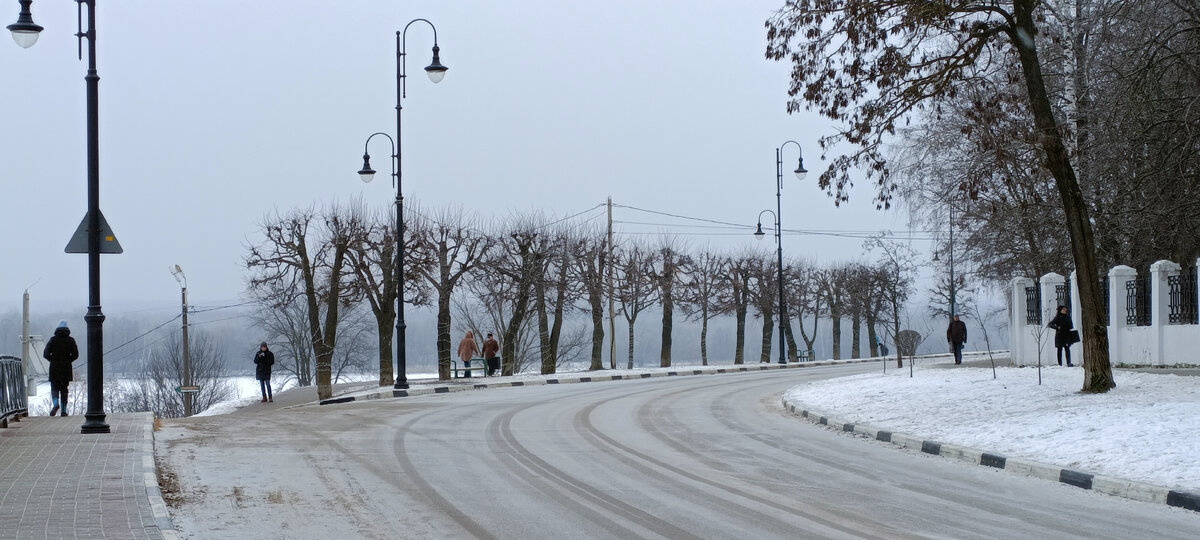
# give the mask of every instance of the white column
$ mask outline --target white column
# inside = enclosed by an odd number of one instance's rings
[[[1126,338],[1127,316],[1126,282],[1137,276],[1137,271],[1131,267],[1124,265],[1119,265],[1109,270],[1109,324],[1108,329],[1110,364],[1115,365],[1124,362],[1127,355],[1124,349],[1124,342]]]
[[[1081,315],[1082,311],[1079,293],[1077,272],[1073,269],[1069,275],[1070,289],[1068,292],[1070,300],[1071,307],[1069,312],[1072,320],[1073,327],[1082,333],[1082,319]],[[1073,348],[1072,354],[1076,365],[1083,365],[1084,360],[1083,348],[1081,344],[1078,348]]]
[[[1057,313],[1057,286],[1065,284],[1066,278],[1059,274],[1051,272],[1044,275],[1040,278],[1041,298],[1042,303],[1041,308],[1042,319],[1041,324],[1046,326]]]
[[[1151,284],[1150,296],[1151,326],[1154,337],[1152,348],[1153,357],[1152,362],[1157,365],[1162,365],[1166,362],[1163,356],[1164,344],[1164,330],[1169,323],[1170,301],[1168,277],[1180,274],[1180,264],[1165,260],[1158,260],[1150,266]]]
[[[1014,278],[1010,283],[1011,308],[1009,325],[1010,331],[1010,347],[1013,364],[1019,366],[1036,364],[1036,352],[1026,324],[1026,301],[1025,288],[1034,286],[1034,280],[1027,278]]]

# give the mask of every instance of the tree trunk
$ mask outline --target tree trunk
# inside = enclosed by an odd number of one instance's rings
[[[868,312],[865,317],[868,334],[868,338],[870,357],[873,358],[879,356],[878,341],[878,336],[876,330],[877,318],[873,312]]]
[[[856,312],[852,314],[851,319],[852,329],[851,358],[856,359],[861,358],[861,342],[860,338],[861,332],[861,316]]]
[[[840,310],[835,310],[831,309],[832,337],[832,357],[835,361],[841,359],[841,317]]]
[[[437,336],[436,340],[439,380],[450,380],[451,376],[450,372],[452,351],[451,346],[451,325],[452,321],[450,307],[451,300],[449,291],[439,291],[438,300],[437,325]]]
[[[633,369],[634,365],[634,342],[635,328],[636,314],[633,317],[627,318],[628,326],[628,354],[627,369]]]
[[[395,317],[393,316],[390,320],[385,318],[377,318],[378,345],[379,363],[379,386],[390,386],[394,384],[392,348],[394,336],[394,327]]]
[[[590,370],[594,371],[603,369],[603,344],[605,336],[604,327],[604,313],[602,305],[602,289],[596,288],[589,293],[589,302],[591,307],[592,329],[592,344]]]
[[[736,335],[735,344],[734,365],[740,365],[744,364],[745,330],[746,325],[747,309],[745,303],[742,302],[738,304],[735,315],[736,319]]]
[[[662,287],[662,310],[663,308],[660,361],[660,367],[671,367],[672,340],[673,320],[673,300],[672,296],[673,282],[673,272],[668,276],[664,276],[664,281]],[[663,274],[667,274],[666,269]]]
[[[708,313],[708,305],[706,301],[701,308],[701,318],[702,324],[700,338],[700,345],[702,366],[707,366],[707,336],[709,316]]]
[[[768,311],[763,313],[762,344],[761,343],[760,363],[769,363],[772,350],[772,344],[773,330],[774,326],[772,313]]]
[[[1035,122],[1039,132],[1039,141],[1046,154],[1046,167],[1054,177],[1062,201],[1076,269],[1081,308],[1081,333],[1084,357],[1084,379],[1082,392],[1103,393],[1115,387],[1109,357],[1107,330],[1102,312],[1102,296],[1095,257],[1093,233],[1086,206],[1066,149],[1048,97],[1034,39],[1036,29],[1032,11],[1037,2],[1033,0],[1018,0],[1013,2],[1015,28],[1010,37],[1018,53]]]
[[[785,322],[783,326],[785,334],[785,337],[788,349],[788,353],[787,353],[789,361],[793,363],[798,362],[798,352],[797,343],[795,339],[791,325],[790,320]]]
[[[554,372],[555,359],[553,353],[550,334],[545,292],[544,279],[538,279],[535,288],[535,299],[538,329],[540,361],[540,373],[549,374]]]

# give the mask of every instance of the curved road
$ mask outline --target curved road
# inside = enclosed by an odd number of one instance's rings
[[[160,462],[177,475],[185,503],[171,513],[184,538],[217,538],[246,533],[269,538],[738,538],[1195,538],[1200,528],[1200,514],[1116,498],[1054,483],[908,451],[810,424],[781,411],[781,392],[804,381],[865,371],[876,366],[854,365],[775,371],[495,389],[179,420],[156,436]]]

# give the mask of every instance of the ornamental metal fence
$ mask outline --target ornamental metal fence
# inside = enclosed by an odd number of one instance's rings
[[[1040,325],[1042,322],[1041,307],[1041,294],[1040,287],[1025,287],[1026,303],[1026,324],[1031,324]]]
[[[1192,266],[1183,270],[1179,275],[1169,276],[1167,280],[1169,299],[1169,324],[1198,324],[1197,275],[1196,267]]]
[[[1150,275],[1139,277],[1126,281],[1126,324],[1136,326],[1150,326],[1152,321],[1151,312]]]
[[[15,417],[23,416],[27,414],[26,384],[22,360],[14,356],[2,355],[0,359],[0,427],[6,427],[9,419]]]

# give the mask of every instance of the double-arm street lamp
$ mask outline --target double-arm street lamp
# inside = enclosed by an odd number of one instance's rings
[[[404,307],[404,237],[401,152],[402,137],[401,124],[402,100],[405,96],[406,63],[406,32],[412,24],[420,21],[429,25],[434,32],[434,44],[432,48],[432,63],[424,69],[433,83],[439,83],[443,78],[448,68],[440,63],[436,29],[432,23],[425,19],[418,18],[409,22],[402,31],[396,31],[397,84],[396,117],[397,136],[395,140],[385,133],[379,132],[369,136],[364,146],[363,167],[358,172],[363,182],[370,183],[375,173],[370,164],[370,156],[367,147],[374,136],[381,135],[387,137],[392,144],[392,174],[396,189],[395,208],[396,238],[396,251],[394,267],[394,277],[396,284],[396,362],[395,389],[407,389],[406,362]]]
[[[803,163],[802,150],[798,142],[789,140],[776,149],[777,181],[777,211],[764,210],[759,214],[757,228],[754,234],[760,241],[765,235],[762,229],[761,218],[763,213],[772,213],[775,219],[775,236],[777,240],[778,290],[779,316],[779,364],[786,364],[785,335],[787,320],[784,280],[784,270],[782,250],[781,209],[781,193],[783,185],[783,171],[782,150],[789,144],[794,144],[800,153],[797,169],[793,172],[798,179],[803,180],[808,172],[804,168]]]
[[[88,68],[86,77],[87,175],[87,241],[89,302],[85,320],[87,324],[87,375],[88,395],[85,422],[81,427],[81,433],[110,433],[110,427],[105,421],[106,415],[103,409],[103,336],[102,325],[105,318],[100,305],[100,244],[101,216],[99,208],[98,77],[96,66],[95,0],[76,0],[80,11],[77,38],[81,40],[86,38],[88,42]],[[33,22],[30,7],[33,0],[18,0],[21,7],[18,22],[7,26],[17,44],[24,48],[32,47],[43,28]],[[82,11],[85,4],[87,8],[87,32],[82,29]],[[82,60],[82,48],[79,55]]]

